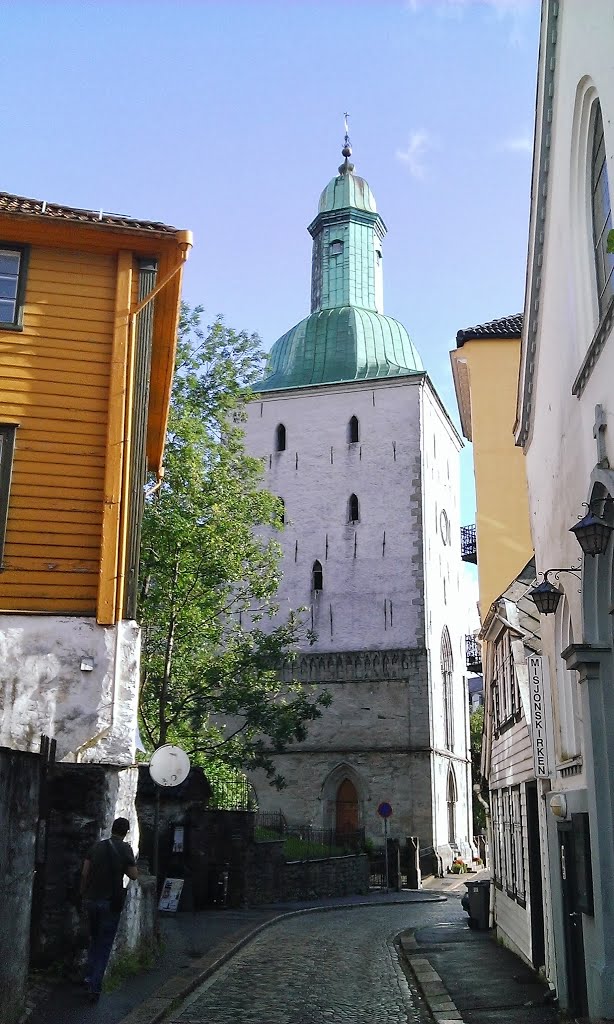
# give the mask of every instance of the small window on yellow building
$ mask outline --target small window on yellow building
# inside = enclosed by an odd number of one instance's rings
[[[16,429],[15,425],[6,425],[0,424],[0,569],[3,565],[4,545],[8,515],[9,499],[11,480],[14,444]]]
[[[0,328],[21,326],[27,259],[27,249],[23,247],[5,247],[0,242]]]

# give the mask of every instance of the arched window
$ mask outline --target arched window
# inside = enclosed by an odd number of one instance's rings
[[[359,521],[359,502],[357,496],[354,494],[352,494],[349,499],[348,504],[348,522],[355,522]]]
[[[280,423],[277,427],[276,430],[275,440],[276,444],[276,451],[280,452],[286,450],[286,429],[284,425]]]
[[[338,255],[343,253],[344,245],[343,240],[336,239],[330,242],[330,255]]]
[[[279,514],[279,521],[281,524],[285,524],[285,502],[283,498],[278,496],[278,501],[280,505]]]
[[[354,414],[350,419],[348,425],[348,443],[357,443],[359,440],[359,420]]]
[[[448,772],[447,796],[448,841],[450,845],[455,843],[456,821],[456,813],[457,791],[454,773],[451,765]]]
[[[319,560],[317,560],[313,563],[312,572],[312,588],[314,592],[319,592],[323,590],[323,571],[322,566]]]
[[[453,700],[452,684],[453,680],[453,660],[451,643],[448,628],[444,627],[442,634],[440,651],[443,697],[444,733],[445,745],[447,749],[452,750],[454,745]]]
[[[611,205],[608,178],[603,122],[600,104],[596,101],[595,106],[592,133],[591,178],[593,237],[595,256],[597,288],[600,318],[605,311],[614,293],[614,254],[607,254],[607,236],[612,227]]]

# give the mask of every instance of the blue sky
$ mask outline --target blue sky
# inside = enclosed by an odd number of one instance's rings
[[[316,213],[318,195],[340,163],[344,111],[348,109],[356,170],[369,181],[389,231],[385,245],[385,311],[405,323],[448,409],[457,418],[448,354],[458,329],[521,310],[523,303],[539,19],[539,0],[147,0],[47,1],[0,0],[0,113],[3,139],[0,190],[168,222],[194,231],[195,246],[186,271],[184,298],[204,305],[210,318],[222,312],[230,326],[258,331],[266,347],[309,312],[310,239],[305,228]],[[463,455],[463,520],[474,519],[470,451]]]

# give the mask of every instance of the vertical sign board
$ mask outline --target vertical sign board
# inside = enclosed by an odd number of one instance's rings
[[[543,661],[541,656],[533,655],[528,657],[529,682],[531,706],[533,754],[536,778],[547,778],[549,774],[549,767],[547,743],[544,691]]]

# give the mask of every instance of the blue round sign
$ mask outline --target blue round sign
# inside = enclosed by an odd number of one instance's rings
[[[393,814],[392,807],[388,802],[385,801],[380,803],[377,809],[377,814],[381,817],[385,819],[390,817]]]

